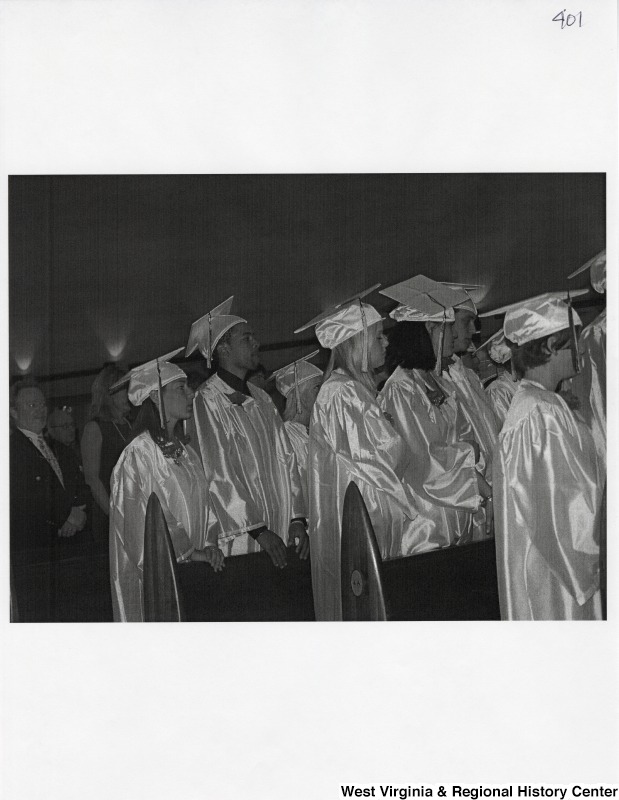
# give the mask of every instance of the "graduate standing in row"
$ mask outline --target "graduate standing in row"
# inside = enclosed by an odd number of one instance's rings
[[[520,380],[500,435],[494,469],[494,492],[498,579],[502,619],[524,620],[601,619],[601,608],[599,564],[600,514],[604,475],[591,432],[574,414],[556,391],[558,384],[576,373],[576,344],[569,322],[580,325],[580,319],[558,295],[550,293],[505,308],[504,335],[511,349],[513,366]]]
[[[452,326],[454,354],[447,370],[443,373],[442,378],[449,388],[453,387],[462,409],[471,426],[475,439],[479,443],[485,466],[484,476],[488,483],[492,484],[492,459],[500,428],[500,424],[478,376],[474,371],[463,364],[461,356],[468,352],[476,331],[475,324],[477,309],[472,299],[468,298],[454,307],[455,318]],[[452,287],[458,287],[458,284],[446,284]]]
[[[570,388],[577,398],[580,404],[579,412],[591,430],[598,454],[605,468],[607,461],[606,426],[606,307],[582,332],[579,341],[580,373],[572,379]],[[567,277],[572,278],[589,268],[591,285],[597,293],[601,294],[606,292],[606,252],[605,250]],[[606,484],[602,506],[602,514],[600,548],[600,566],[603,616],[606,620],[607,529]]]
[[[571,390],[580,401],[580,412],[592,431],[598,453],[606,465],[606,307],[588,326],[583,329],[579,339],[579,353],[581,361],[581,372],[571,380]],[[602,295],[606,290],[606,252],[605,250],[567,277],[571,279],[589,268],[591,283],[595,291]]]
[[[193,421],[213,504],[221,526],[219,542],[227,557],[266,550],[275,566],[282,569],[286,564],[286,545],[297,541],[296,552],[306,559],[309,545],[305,525],[307,513],[295,455],[278,412],[269,396],[262,390],[246,381],[248,374],[258,366],[259,345],[245,319],[231,314],[232,297],[192,324],[186,356],[199,349],[210,367],[212,362],[217,370],[198,390],[195,397]]]
[[[448,362],[453,354],[451,326],[454,320],[453,304],[462,300],[456,291],[421,276],[417,276],[380,292],[402,303],[389,315],[398,323],[390,331],[387,358],[395,368],[380,393],[379,402],[408,446],[411,457],[411,465],[407,475],[414,489],[416,505],[420,512],[418,518],[419,542],[425,541],[427,548],[466,543],[485,536],[485,514],[482,510],[492,493],[482,474],[484,464],[479,462],[480,448],[472,439],[472,434],[454,391],[445,391],[438,379],[445,357]],[[429,329],[438,331],[436,353]]]
[[[382,317],[373,307],[360,301],[368,291],[317,317],[295,332],[314,326],[320,345],[333,351],[324,382],[316,400],[310,425],[308,461],[310,554],[316,619],[324,621],[342,619],[340,563],[342,513],[346,489],[352,480],[357,484],[369,513],[382,559],[392,558],[415,551],[415,521],[417,516],[412,489],[403,479],[410,460],[407,446],[377,405],[374,371],[383,366],[387,341],[382,332]]]
[[[504,366],[504,371],[485,388],[486,394],[494,410],[501,429],[518,386],[518,380],[511,361],[511,350],[505,340],[503,325],[499,330],[488,339],[479,349],[485,348],[491,360],[496,363]],[[490,311],[480,314],[480,318],[496,316],[504,309]],[[586,293],[586,290],[578,290],[572,293],[572,298]]]
[[[124,450],[112,474],[110,500],[110,566],[114,620],[124,622],[144,622],[143,589],[144,535],[147,504],[152,492],[159,498],[177,559],[180,563],[192,560],[208,562],[216,571],[222,568],[224,556],[217,546],[218,523],[210,506],[208,487],[199,457],[193,449],[183,441],[182,422],[191,416],[193,395],[184,372],[167,360],[180,353],[180,349],[130,371],[129,398],[133,405],[140,408],[134,427],[135,437]]]

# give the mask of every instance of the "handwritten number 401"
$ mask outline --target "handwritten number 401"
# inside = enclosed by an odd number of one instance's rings
[[[575,25],[577,22],[577,27],[582,27],[582,11],[575,14],[566,14],[566,9],[563,9],[554,16],[552,21],[559,22],[561,23],[561,29]]]

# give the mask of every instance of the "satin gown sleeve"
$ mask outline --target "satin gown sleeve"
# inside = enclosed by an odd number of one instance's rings
[[[427,396],[420,378],[415,372],[398,368],[387,382],[380,396],[381,407],[390,415],[397,431],[407,444],[412,458],[412,464],[408,474],[416,494],[437,505],[474,512],[478,510],[481,499],[477,487],[474,452],[471,443],[454,439],[456,413],[454,397],[449,397],[440,407],[432,405]]]
[[[606,463],[606,310],[604,310],[593,322],[582,331],[579,341],[581,372],[571,380],[571,389],[580,401],[580,413],[592,432],[597,451],[605,466]]]
[[[563,400],[557,395],[530,381],[521,381],[502,430],[495,466],[495,512],[499,585],[502,617],[510,619],[594,619],[599,612],[599,529],[602,488],[600,468],[592,437],[584,425],[578,422]],[[591,603],[597,592],[598,600]]]
[[[305,510],[304,516],[307,516],[308,503],[307,494],[307,456],[309,435],[306,427],[300,423],[291,421],[286,421],[284,425],[290,444],[294,450],[303,497],[303,506]]]
[[[443,373],[442,380],[446,382],[450,391],[454,391],[473,436],[480,446],[484,467],[484,476],[490,483],[492,479],[492,460],[500,426],[499,421],[486,395],[478,376],[471,370],[463,365],[459,358],[454,357],[454,362],[449,368],[448,373]]]
[[[290,520],[303,517],[307,519],[308,511],[307,493],[302,480],[302,470],[306,468],[306,464],[302,466],[300,461],[301,455],[291,440],[288,429],[285,425],[272,401],[268,398],[272,410],[274,426],[277,432],[277,448],[286,467],[289,479],[290,493]]]
[[[506,417],[514,395],[517,389],[517,382],[512,379],[508,372],[504,372],[486,388],[485,392],[493,407],[496,416],[502,426]]]
[[[387,494],[403,513],[413,519],[417,514],[412,501],[412,495],[402,482],[409,460],[405,444],[374,401],[360,390],[354,391],[348,385],[343,391],[333,397],[331,407],[324,408],[325,442],[340,461],[345,461],[351,476],[362,485]]]

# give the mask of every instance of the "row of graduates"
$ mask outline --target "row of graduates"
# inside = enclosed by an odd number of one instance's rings
[[[571,350],[560,347],[575,313],[559,298],[548,294],[508,310],[504,328],[521,376],[500,437],[501,421],[477,375],[457,356],[471,347],[477,309],[463,286],[438,284],[420,275],[382,292],[399,303],[390,315],[395,321],[388,349],[381,315],[361,298],[370,291],[346,300],[297,330],[314,327],[319,343],[332,352],[325,375],[306,358],[277,371],[278,387],[288,402],[283,423],[268,395],[245,380],[258,363],[258,344],[246,320],[231,314],[232,297],[192,325],[187,354],[198,348],[216,372],[193,394],[181,369],[170,362],[179,349],[130,372],[129,397],[139,409],[138,434],[123,453],[113,474],[110,504],[110,556],[115,620],[143,620],[141,582],[145,508],[152,491],[161,501],[179,561],[205,560],[216,570],[224,568],[226,558],[266,549],[276,567],[283,568],[290,554],[284,545],[294,543],[297,558],[310,557],[316,619],[341,620],[340,579],[340,538],[344,493],[353,479],[361,491],[384,559],[403,557],[434,548],[468,543],[493,535],[493,495],[497,501],[497,546],[502,615],[506,618],[595,618],[600,616],[598,534],[604,474],[590,433],[553,389],[571,374]],[[535,364],[517,357],[533,342],[544,351]],[[392,372],[378,394],[375,377],[387,358]],[[185,420],[192,444],[180,433]]]

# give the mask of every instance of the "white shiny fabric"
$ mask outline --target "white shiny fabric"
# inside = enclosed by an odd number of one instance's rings
[[[501,329],[498,336],[494,339],[491,342],[487,349],[490,357],[493,361],[499,364],[504,364],[512,358],[511,349],[506,345],[504,333]]]
[[[585,425],[579,422],[561,397],[532,381],[522,379],[512,402],[500,437],[494,468],[494,491],[497,562],[501,615],[503,619],[526,620],[601,619],[599,581],[599,532],[601,499],[604,485],[592,436]]]
[[[507,311],[504,321],[504,334],[508,340],[519,346],[539,338],[544,337],[568,328],[569,324],[568,304],[555,293],[548,293],[524,301]],[[579,315],[573,310],[573,323],[577,326],[582,325]]]
[[[199,456],[188,445],[178,464],[163,455],[147,431],[135,438],[123,451],[112,475],[110,499],[110,565],[114,621],[137,622],[143,621],[142,577],[144,550],[144,530],[147,502],[154,491],[160,501],[178,561],[187,560],[194,550],[217,544],[217,518],[209,507],[207,486]]]
[[[346,305],[335,311],[327,318],[319,322],[315,328],[316,337],[322,346],[328,349],[332,349],[343,342],[372,325],[382,320],[381,316],[372,305],[359,302]]]
[[[474,371],[464,366],[460,358],[454,355],[453,361],[447,372],[443,372],[438,381],[450,392],[454,391],[464,415],[471,427],[472,435],[479,444],[484,464],[483,474],[488,482],[492,483],[492,458],[500,428],[500,424],[492,407],[479,378]]]
[[[269,396],[250,382],[251,397],[245,396],[241,405],[234,403],[231,398],[239,395],[218,376],[213,374],[199,390],[194,399],[194,425],[209,489],[211,501],[221,525],[219,544],[225,555],[240,555],[260,551],[260,546],[247,532],[265,525],[287,543],[289,524],[293,518],[307,516],[295,455],[284,428],[283,422]]]
[[[304,507],[309,508],[308,497],[307,464],[309,435],[308,430],[303,424],[292,421],[285,421],[284,426],[296,457],[299,476],[304,499]]]
[[[434,314],[430,314],[426,311],[418,310],[407,305],[399,305],[388,315],[397,322],[402,322],[406,321],[415,322],[440,322],[453,323],[455,320],[455,313],[453,308],[442,309],[438,312]]]
[[[571,380],[571,389],[580,401],[580,413],[592,432],[598,454],[606,467],[606,308],[595,320],[582,331],[578,344],[580,356],[581,372]]]
[[[174,381],[187,378],[186,373],[177,366],[165,361],[155,362],[149,362],[146,366],[137,368],[131,371],[128,392],[128,398],[133,405],[139,407],[149,397],[151,392],[158,390],[159,386],[163,387]]]
[[[504,422],[513,397],[518,387],[518,382],[513,379],[509,371],[503,371],[485,390],[486,393],[493,407],[496,416],[501,426]]]
[[[300,359],[275,371],[274,374],[277,390],[286,398],[291,391],[295,390],[309,380],[322,377],[323,373],[318,367],[304,359]],[[319,351],[317,350],[305,358],[310,358],[316,355]]]
[[[433,405],[429,399],[421,371],[398,367],[386,382],[379,396],[379,405],[392,418],[394,426],[407,444],[411,455],[411,462],[406,476],[414,490],[416,506],[420,512],[418,520],[425,518],[431,527],[431,533],[426,541],[440,547],[458,543],[462,544],[484,536],[484,514],[480,509],[481,498],[479,494],[473,447],[467,442],[459,440],[459,435],[468,433],[468,427],[453,391],[447,394],[447,399],[439,406]],[[476,515],[478,525],[473,524]]]
[[[593,260],[590,269],[590,277],[591,283],[595,291],[601,294],[606,292],[606,252],[605,250]]]
[[[386,418],[369,390],[340,370],[335,370],[321,388],[314,406],[309,435],[308,462],[310,551],[316,620],[341,620],[340,568],[341,525],[345,492],[351,480],[356,483],[365,502],[383,559],[412,554],[428,548],[418,544],[416,525],[417,512],[411,487],[402,479],[411,460],[406,444]]]

